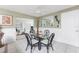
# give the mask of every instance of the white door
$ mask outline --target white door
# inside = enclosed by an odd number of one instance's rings
[[[79,47],[79,10],[73,10],[75,11],[71,11],[63,13],[62,13],[61,18],[61,22],[62,36],[62,40],[61,41],[68,44],[72,45],[77,46]]]

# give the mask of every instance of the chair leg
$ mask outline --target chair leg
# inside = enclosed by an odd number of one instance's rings
[[[37,46],[34,46],[34,51],[36,47]]]
[[[27,51],[29,44],[27,44],[26,51]]]
[[[34,47],[32,48],[33,49],[33,52],[35,50],[36,46],[38,46],[38,44],[36,43],[31,46]],[[34,49],[33,48],[34,48]]]
[[[51,45],[52,50],[54,50],[52,44]]]
[[[31,44],[31,51],[30,51],[32,54],[32,50],[33,46]]]
[[[47,45],[47,53],[49,53],[49,47]]]

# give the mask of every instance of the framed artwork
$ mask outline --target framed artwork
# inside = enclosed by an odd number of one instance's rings
[[[0,25],[12,25],[13,24],[13,20],[12,16],[2,15],[1,17],[1,21]]]
[[[40,19],[39,23],[39,27],[48,28],[60,28],[61,26],[61,15],[59,14],[60,15],[56,15],[45,17],[41,19]]]

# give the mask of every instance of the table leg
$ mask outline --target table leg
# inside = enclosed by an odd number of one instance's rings
[[[7,53],[8,51],[8,44],[5,45],[5,49],[4,53]]]
[[[38,44],[38,49],[41,50],[41,43],[40,38]]]

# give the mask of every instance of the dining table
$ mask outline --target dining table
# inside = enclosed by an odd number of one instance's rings
[[[43,43],[41,42],[46,39],[43,34],[38,34],[40,35],[33,35],[35,36],[30,35],[31,39],[39,41],[35,43],[34,42],[33,46],[38,46],[38,50],[41,50],[41,47]],[[21,35],[22,35],[22,34],[21,33]],[[32,41],[31,42],[32,44]]]

